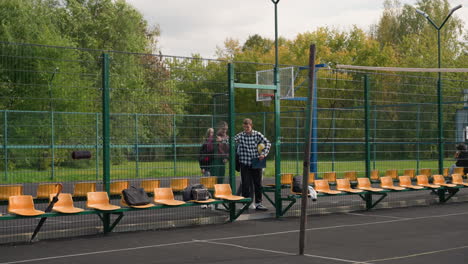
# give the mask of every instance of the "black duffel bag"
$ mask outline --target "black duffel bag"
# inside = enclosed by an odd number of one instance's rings
[[[203,201],[207,200],[211,198],[211,194],[209,192],[205,187],[203,184],[191,184],[184,189],[182,193],[182,197],[184,201]]]
[[[128,205],[134,206],[143,205],[149,204],[151,202],[150,199],[147,194],[144,190],[143,188],[139,188],[132,186],[131,187],[122,191],[123,197],[125,201]]]

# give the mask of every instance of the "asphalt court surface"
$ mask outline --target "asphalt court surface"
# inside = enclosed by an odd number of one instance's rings
[[[133,232],[65,239],[41,241],[31,244],[8,245],[0,246],[0,264],[9,263],[131,263],[317,263],[321,264],[356,263],[410,264],[428,263],[468,264],[468,203],[449,203],[451,204],[377,210],[315,216],[309,216],[307,223],[305,256],[298,256],[299,234],[299,218],[295,217],[242,221],[231,223],[154,231]]]

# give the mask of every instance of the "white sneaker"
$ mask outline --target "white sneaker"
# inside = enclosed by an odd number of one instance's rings
[[[200,205],[201,209],[207,209],[208,207],[208,205],[201,205],[201,207]]]
[[[255,209],[259,211],[266,211],[269,209],[267,208],[263,205],[260,203],[259,203],[257,204],[256,205]]]
[[[253,202],[249,207],[249,209],[256,209],[256,206]]]

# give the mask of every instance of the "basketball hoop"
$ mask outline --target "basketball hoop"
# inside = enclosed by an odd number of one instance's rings
[[[271,102],[274,97],[274,94],[268,93],[260,93],[257,95],[261,98],[263,98],[263,100],[261,100],[261,101],[263,105],[263,106],[268,107],[270,106]]]

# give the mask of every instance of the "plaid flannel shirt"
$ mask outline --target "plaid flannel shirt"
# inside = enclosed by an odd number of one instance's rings
[[[257,148],[260,143],[264,143],[265,147],[262,151],[262,153],[265,157],[268,155],[271,145],[268,139],[261,133],[257,131],[252,130],[250,134],[243,132],[238,133],[234,138],[236,145],[236,151],[239,157],[240,163],[250,166],[252,162],[250,161],[254,158],[258,158],[260,155]]]

